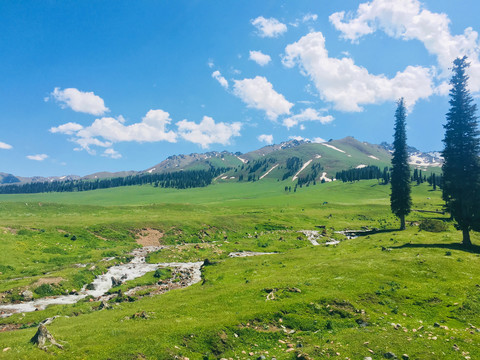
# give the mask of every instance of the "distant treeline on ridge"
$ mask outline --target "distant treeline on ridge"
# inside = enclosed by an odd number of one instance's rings
[[[124,177],[120,177],[100,179],[88,179],[61,181],[37,182],[22,184],[12,184],[0,186],[0,194],[42,193],[45,192],[76,192],[125,186],[142,185],[150,184],[155,187],[183,189],[198,187],[204,187],[210,184],[215,177],[230,169],[224,168],[211,168],[208,170],[194,170],[164,173],[162,174],[143,174]]]

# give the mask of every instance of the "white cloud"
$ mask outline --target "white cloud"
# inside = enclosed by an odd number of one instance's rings
[[[442,77],[449,76],[449,71],[455,58],[467,55],[472,64],[469,70],[471,91],[480,91],[480,47],[478,39],[478,33],[470,27],[466,28],[462,35],[452,35],[449,28],[450,20],[445,13],[434,13],[424,8],[423,4],[417,0],[373,0],[373,1],[360,4],[355,15],[342,12],[333,13],[330,17],[330,21],[342,34],[344,38],[354,42],[366,35],[373,33],[378,29],[383,31],[389,36],[406,40],[418,40],[422,42],[429,53],[435,55],[442,70]]]
[[[315,143],[323,143],[327,142],[326,140],[320,137],[314,137],[316,138],[312,139],[312,142]]]
[[[287,118],[283,119],[283,125],[289,129],[292,127],[297,125],[302,122],[309,121],[317,121],[323,124],[331,123],[334,119],[334,117],[330,115],[324,116],[321,115],[320,112],[312,108],[308,108],[301,111],[300,113]]]
[[[304,22],[317,21],[318,17],[318,15],[316,14],[309,13],[307,14],[302,18],[302,22]]]
[[[205,115],[199,125],[194,122],[185,120],[177,122],[178,130],[179,135],[186,140],[200,145],[203,148],[208,148],[209,144],[217,143],[225,145],[229,144],[231,138],[235,136],[240,136],[241,123],[237,122],[231,124],[223,123],[224,122],[215,123],[214,119]]]
[[[12,149],[12,146],[6,143],[2,142],[0,142],[0,149],[6,149],[4,150]]]
[[[105,117],[97,119],[88,127],[83,127],[79,124],[71,123],[64,124],[50,129],[51,133],[61,133],[73,136],[71,140],[80,145],[80,149],[84,149],[93,154],[95,153],[90,146],[109,147],[114,143],[121,142],[156,142],[161,141],[176,142],[177,134],[172,131],[168,131],[166,127],[171,123],[171,119],[168,113],[162,110],[149,110],[141,122],[130,125],[125,125],[125,119],[121,116],[115,118],[109,117]]]
[[[258,76],[252,79],[236,80],[234,82],[234,94],[247,104],[248,107],[265,111],[268,118],[272,120],[276,120],[278,116],[290,113],[290,108],[294,105],[287,101],[283,95],[278,93],[273,89],[273,85],[264,77]]]
[[[68,107],[77,112],[81,112],[90,114],[95,115],[102,115],[110,110],[104,105],[104,100],[92,92],[82,92],[77,89],[73,88],[69,88],[62,90],[58,87],[54,89],[51,95],[56,101],[60,103],[61,107],[64,108]]]
[[[261,16],[255,19],[251,20],[252,25],[253,25],[257,28],[259,32],[259,36],[264,37],[277,37],[287,31],[287,26],[274,18],[265,18]]]
[[[226,89],[228,89],[229,85],[227,80],[221,75],[220,71],[217,70],[212,73],[212,78],[216,79],[221,85],[223,87]]]
[[[107,157],[114,159],[118,159],[122,157],[122,155],[118,152],[113,149],[113,148],[110,148],[106,149],[102,155],[102,156]]]
[[[307,141],[305,142],[311,141],[307,138],[305,138],[301,136],[289,136],[289,139],[293,140],[302,141]]]
[[[69,135],[71,135],[84,128],[83,127],[83,126],[77,123],[70,122],[65,124],[64,124],[57,127],[52,127],[49,131],[52,133],[61,133]]]
[[[49,157],[45,154],[37,154],[35,155],[30,155],[26,156],[28,159],[36,161],[42,161]]]
[[[273,143],[273,135],[261,134],[263,135],[259,135],[257,138],[260,142],[264,142],[269,145]]]
[[[341,59],[330,58],[325,47],[325,38],[321,32],[312,32],[294,43],[287,46],[283,60],[284,65],[288,67],[299,65],[302,73],[310,77],[319,92],[322,99],[333,103],[335,108],[342,111],[356,112],[364,110],[361,105],[376,104],[404,97],[408,106],[412,107],[416,101],[422,98],[427,98],[433,93],[432,82],[432,73],[430,69],[417,66],[409,66],[402,72],[398,72],[394,77],[390,79],[383,75],[371,75],[366,68],[356,65],[352,59],[345,57]]]
[[[250,51],[249,54],[249,59],[254,61],[261,66],[265,66],[266,65],[271,61],[271,57],[268,55],[264,54],[260,51]]]
[[[207,65],[209,68],[213,68],[215,64],[214,63],[212,59],[209,59],[207,63]]]

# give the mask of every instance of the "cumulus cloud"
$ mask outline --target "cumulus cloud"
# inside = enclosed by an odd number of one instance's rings
[[[48,155],[44,154],[38,154],[34,155],[27,155],[26,157],[31,160],[38,161],[44,161],[47,157],[48,159]]]
[[[65,124],[64,124],[57,127],[52,127],[49,131],[52,133],[60,133],[64,134],[71,135],[84,128],[83,127],[83,126],[77,123],[70,122]]]
[[[122,142],[156,142],[161,141],[176,142],[177,136],[175,132],[166,130],[171,121],[170,114],[162,110],[150,110],[143,118],[141,122],[130,125],[125,125],[125,119],[121,116],[115,118],[109,117],[105,117],[97,119],[87,128],[75,123],[68,123],[49,129],[53,133],[61,133],[72,136],[71,140],[80,145],[80,149],[84,149],[92,153],[91,146],[110,147],[113,143]]]
[[[332,115],[322,116],[318,110],[312,108],[308,108],[301,111],[300,113],[287,118],[283,119],[283,125],[290,129],[290,128],[299,124],[303,122],[310,121],[317,121],[323,124],[331,123],[334,119]]]
[[[261,66],[265,66],[266,65],[271,61],[271,57],[269,55],[265,54],[264,54],[260,51],[250,51],[249,54],[249,59],[254,61]]]
[[[446,14],[432,12],[424,8],[423,4],[417,0],[373,0],[373,1],[360,4],[355,14],[345,14],[345,12],[338,12],[331,15],[330,20],[337,30],[341,31],[344,38],[354,42],[366,35],[371,34],[378,30],[385,32],[389,36],[406,40],[418,40],[422,42],[429,53],[437,57],[439,66],[442,70],[442,76],[448,76],[454,59],[466,55],[472,63],[469,70],[470,78],[470,87],[472,91],[480,91],[480,45],[478,39],[478,33],[470,27],[466,28],[462,35],[452,35],[449,28],[450,20]]]
[[[269,145],[273,143],[273,135],[261,134],[263,135],[259,135],[257,138],[260,142],[264,142]]]
[[[404,97],[408,106],[412,107],[416,101],[422,98],[428,98],[433,92],[432,73],[430,69],[417,66],[409,66],[402,72],[398,72],[392,79],[382,75],[371,75],[366,68],[356,65],[352,59],[347,57],[339,59],[329,57],[325,44],[325,38],[321,32],[312,32],[294,43],[287,46],[285,50],[285,55],[282,61],[285,66],[290,67],[299,66],[303,75],[308,75],[315,85],[323,100],[333,103],[335,108],[342,111],[354,112],[363,111],[362,105],[376,104]]]
[[[224,122],[215,123],[214,119],[205,115],[199,124],[191,121],[183,120],[176,123],[179,135],[186,140],[199,145],[203,148],[207,148],[214,143],[225,145],[229,144],[231,137],[240,136],[241,123],[235,122],[231,124],[223,123]]]
[[[320,137],[316,137],[311,140],[314,143],[323,143],[327,142],[326,140]]]
[[[287,31],[287,26],[274,18],[265,18],[261,16],[255,19],[251,20],[252,25],[254,25],[257,29],[260,37],[277,37]]]
[[[212,78],[216,79],[220,84],[220,85],[226,89],[228,89],[229,85],[227,80],[221,75],[220,71],[217,70],[212,73]]]
[[[110,148],[106,149],[102,155],[102,156],[107,157],[114,159],[118,159],[122,157],[122,155],[118,152],[113,149],[113,148]]]
[[[81,112],[90,114],[95,115],[102,115],[110,110],[106,106],[105,108],[104,100],[92,92],[82,92],[75,88],[69,88],[62,90],[58,87],[51,93],[51,97],[56,101],[59,102],[61,107],[64,108],[68,107],[77,112]]]
[[[6,149],[4,150],[12,149],[12,146],[6,143],[2,142],[0,142],[0,149]]]
[[[284,96],[276,92],[273,88],[273,85],[264,77],[258,76],[252,79],[234,80],[234,94],[247,104],[248,107],[265,111],[268,118],[275,121],[280,115],[289,114],[293,104],[286,100]]]

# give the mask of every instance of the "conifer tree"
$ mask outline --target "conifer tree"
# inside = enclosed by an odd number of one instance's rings
[[[404,99],[402,97],[397,103],[397,108],[395,114],[395,129],[393,146],[394,150],[392,159],[391,186],[391,209],[393,214],[394,214],[400,219],[401,223],[400,230],[404,230],[406,228],[405,223],[405,216],[409,214],[411,209],[410,169],[408,163],[408,157],[406,141],[406,111]]]
[[[478,125],[477,109],[468,89],[468,76],[465,72],[469,65],[467,57],[454,59],[453,73],[450,83],[450,110],[446,115],[447,121],[444,126],[445,132],[443,155],[444,159],[443,172],[443,198],[446,203],[446,207],[457,224],[457,228],[463,232],[463,243],[466,247],[471,245],[470,230],[480,230],[480,166],[479,162],[480,144]]]

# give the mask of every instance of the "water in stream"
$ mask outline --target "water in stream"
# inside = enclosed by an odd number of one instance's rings
[[[131,253],[134,257],[130,263],[110,267],[107,273],[100,275],[92,282],[93,286],[93,290],[87,290],[85,286],[76,294],[52,297],[38,299],[31,301],[23,302],[15,304],[0,305],[0,317],[7,317],[15,313],[31,312],[44,309],[50,305],[54,305],[73,304],[88,296],[92,296],[98,300],[103,300],[102,298],[112,287],[112,277],[124,281],[128,281],[142,276],[161,267],[169,267],[183,269],[191,271],[191,275],[185,284],[189,286],[201,281],[201,273],[200,268],[204,262],[188,263],[169,263],[149,264],[145,262],[145,258],[148,253],[162,249],[159,247],[150,246],[136,249]]]

